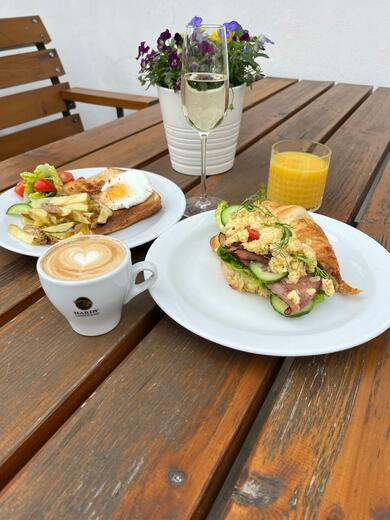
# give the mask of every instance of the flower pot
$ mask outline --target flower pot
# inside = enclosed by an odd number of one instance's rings
[[[158,86],[158,93],[163,119],[172,168],[178,172],[190,175],[200,175],[200,165],[201,161],[200,148],[200,140],[198,132],[191,127],[184,117],[182,109],[180,93],[163,87]],[[233,104],[233,109],[229,108],[222,123],[209,134],[207,146],[207,175],[219,174],[228,171],[233,166],[239,133],[246,85],[240,85],[229,90],[229,106]]]

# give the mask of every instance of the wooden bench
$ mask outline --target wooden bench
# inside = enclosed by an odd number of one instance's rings
[[[83,131],[83,125],[79,114],[71,112],[75,107],[75,101],[106,106],[115,107],[119,118],[124,116],[124,109],[139,110],[157,103],[157,98],[140,95],[133,95],[81,88],[70,88],[68,82],[60,82],[60,78],[65,72],[56,49],[45,47],[51,40],[40,16],[31,16],[5,19],[0,20],[0,89],[8,88],[44,80],[51,84],[23,92],[0,96],[0,131],[24,123],[61,113],[62,117],[23,130],[15,131],[0,138],[0,161],[7,158]],[[14,54],[1,52],[34,46],[36,50]]]

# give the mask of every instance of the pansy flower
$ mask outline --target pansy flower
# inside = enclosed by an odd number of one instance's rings
[[[179,62],[179,58],[177,52],[172,52],[168,57],[168,62],[171,69],[175,69],[178,66]]]
[[[200,24],[201,26],[203,20],[201,19],[203,18],[195,16],[189,21],[188,26],[196,27],[200,27]]]
[[[167,50],[170,48],[164,44],[170,37],[171,39],[171,34],[169,30],[167,29],[163,32],[162,32],[157,40],[157,48],[161,51]]]
[[[150,47],[146,45],[146,42],[144,41],[142,42],[141,42],[138,48],[138,55],[136,59],[138,60],[138,59],[149,51]]]

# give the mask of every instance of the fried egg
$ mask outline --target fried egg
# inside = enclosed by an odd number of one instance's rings
[[[153,188],[144,172],[134,171],[125,171],[122,173],[113,175],[106,181],[101,190],[100,198],[100,202],[104,205],[108,206],[111,210],[127,209],[143,202],[152,194]]]

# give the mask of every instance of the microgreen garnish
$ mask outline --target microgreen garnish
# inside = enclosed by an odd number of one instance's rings
[[[314,266],[314,274],[315,276],[319,276],[321,279],[325,279],[330,278],[329,274],[319,265],[317,264],[315,267],[315,261],[301,255],[295,255],[295,258],[300,261],[313,268]]]
[[[287,246],[288,242],[292,235],[292,232],[290,226],[286,224],[278,222],[271,224],[264,224],[265,226],[270,227],[275,227],[279,228],[282,232],[282,237],[280,241],[276,243],[274,247],[274,251],[281,253],[286,246]]]

